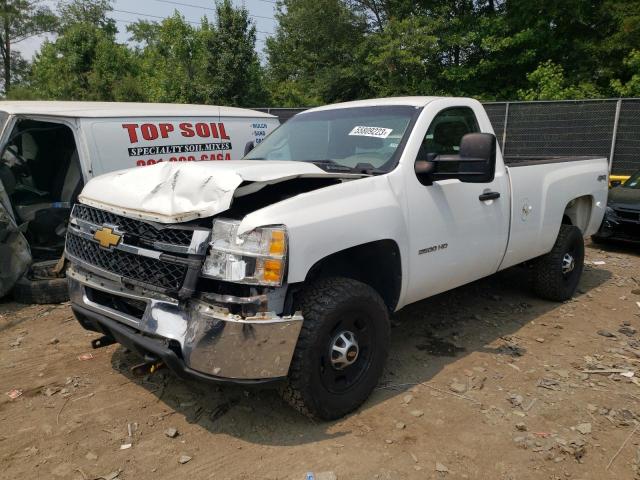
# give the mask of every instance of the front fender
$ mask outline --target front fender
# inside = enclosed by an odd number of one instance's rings
[[[310,268],[320,260],[334,253],[362,244],[374,241],[388,239],[394,240],[400,248],[402,271],[406,272],[405,260],[408,256],[405,250],[408,244],[406,223],[399,200],[391,187],[388,174],[348,181],[296,196],[253,212],[244,218],[239,228],[239,233],[247,232],[259,226],[281,224],[287,227],[289,239],[288,283],[304,282]],[[403,275],[402,295],[404,291],[406,275]]]

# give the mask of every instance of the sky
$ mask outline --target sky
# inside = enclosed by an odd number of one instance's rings
[[[215,19],[214,0],[113,0],[114,9],[109,16],[117,21],[118,32],[118,42],[126,43],[128,39],[127,25],[140,19],[152,21],[159,21],[163,18],[172,15],[176,9],[184,16],[187,21],[198,23],[202,16],[206,15],[211,20]],[[275,8],[275,0],[232,0],[235,6],[245,6],[256,26],[257,34],[256,50],[261,53],[264,47],[264,39],[274,32],[276,23],[274,18]],[[16,44],[14,48],[22,53],[25,58],[31,59],[46,37],[42,36],[28,39]],[[42,4],[48,4],[54,11],[58,2],[54,0],[43,0]]]

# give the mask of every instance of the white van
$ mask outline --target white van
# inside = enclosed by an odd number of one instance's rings
[[[19,300],[30,303],[60,301],[66,299],[66,283],[49,280],[53,266],[63,253],[67,221],[72,206],[86,181],[95,176],[116,170],[145,166],[162,162],[223,161],[242,158],[246,148],[258,143],[280,124],[276,116],[256,111],[230,107],[195,105],[128,103],[18,101],[0,101],[0,271],[0,297],[8,293],[15,284],[14,295]]]

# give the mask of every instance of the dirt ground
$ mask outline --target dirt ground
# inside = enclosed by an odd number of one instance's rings
[[[393,317],[390,357],[383,381],[366,404],[355,413],[337,422],[315,423],[284,405],[274,391],[184,383],[163,370],[142,380],[131,376],[130,367],[140,361],[117,345],[92,351],[89,342],[98,335],[83,330],[75,321],[68,305],[27,306],[5,301],[0,309],[0,479],[133,479],[183,478],[248,479],[305,479],[308,471],[321,479],[640,479],[640,334],[640,256],[631,248],[609,248],[605,251],[589,245],[585,272],[576,299],[561,305],[539,300],[530,293],[524,268],[516,268],[408,307]],[[9,398],[13,389],[23,392],[16,399]],[[167,436],[168,429],[177,429],[175,439]]]

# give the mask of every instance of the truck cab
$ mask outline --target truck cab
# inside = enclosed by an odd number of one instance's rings
[[[548,300],[561,301],[572,297],[582,273],[585,237],[596,231],[606,208],[607,160],[595,157],[503,158],[489,120],[480,102],[469,98],[402,97],[349,102],[306,110],[284,124],[238,161],[210,164],[167,164],[104,175],[86,184],[71,218],[66,247],[73,310],[83,327],[102,333],[101,345],[119,341],[154,364],[163,363],[182,376],[212,381],[251,384],[279,383],[285,399],[303,413],[323,419],[337,418],[361,406],[378,382],[388,352],[389,316],[404,306],[524,262],[531,263],[534,291]],[[105,229],[116,235],[104,243]],[[167,240],[167,231],[182,240]]]

